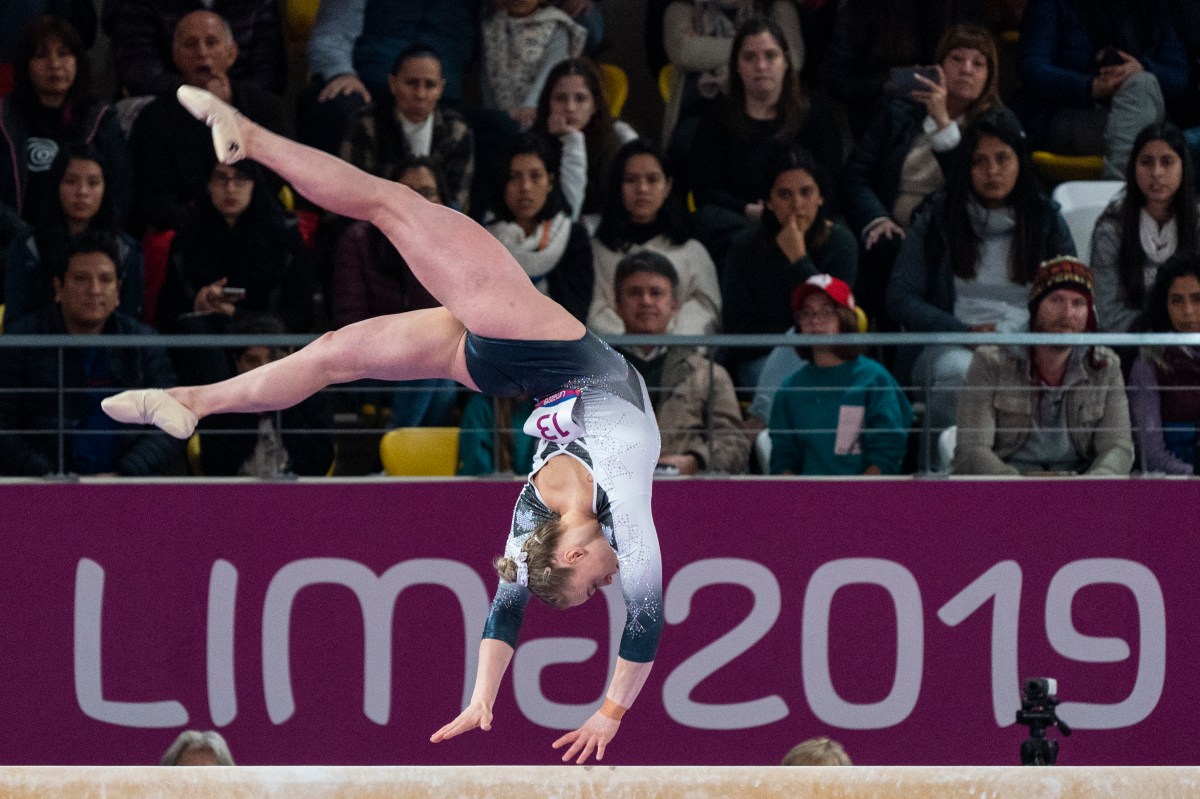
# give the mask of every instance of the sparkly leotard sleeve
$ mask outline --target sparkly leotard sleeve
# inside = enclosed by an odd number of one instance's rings
[[[600,344],[612,356],[599,371],[567,382],[563,388],[580,390],[581,413],[576,413],[585,431],[583,436],[565,445],[542,440],[534,458],[530,479],[554,456],[576,457],[592,472],[595,486],[594,508],[604,536],[617,553],[620,579],[627,612],[619,653],[621,658],[635,662],[653,662],[663,627],[661,553],[650,507],[653,471],[659,457],[659,433],[646,389],[638,373],[606,345]],[[485,627],[484,637],[502,640],[514,648],[530,592],[518,585],[501,581]],[[516,503],[505,555],[514,558],[528,535],[552,513],[544,504],[532,482],[526,482]]]

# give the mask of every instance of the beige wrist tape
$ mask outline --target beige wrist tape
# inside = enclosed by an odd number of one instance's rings
[[[607,697],[599,711],[602,715],[619,722],[627,711],[627,708],[621,706]]]

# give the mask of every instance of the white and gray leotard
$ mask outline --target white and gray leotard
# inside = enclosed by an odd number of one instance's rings
[[[660,436],[647,391],[639,374],[618,354],[590,333],[582,341],[565,343],[578,375],[560,384],[560,388],[580,391],[573,418],[583,426],[584,435],[566,444],[543,440],[536,451],[530,475],[517,501],[504,555],[515,558],[528,535],[551,515],[531,479],[553,457],[574,457],[593,475],[593,510],[605,537],[617,554],[620,580],[627,609],[619,656],[631,662],[653,662],[663,626],[661,557],[651,509],[652,476],[659,456]],[[485,627],[484,637],[502,640],[514,647],[530,593],[526,587],[501,581]]]

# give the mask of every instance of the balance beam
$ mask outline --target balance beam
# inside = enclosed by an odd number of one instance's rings
[[[301,799],[533,799],[544,796],[559,799],[711,799],[733,797],[851,799],[1125,799],[1134,795],[1151,799],[1192,799],[1200,795],[1200,767],[688,767],[534,766],[406,767],[30,767],[0,767],[0,796],[4,799],[173,799],[253,799],[282,797]]]

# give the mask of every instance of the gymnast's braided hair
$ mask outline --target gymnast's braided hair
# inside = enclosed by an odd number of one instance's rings
[[[509,557],[499,557],[493,563],[501,580],[512,583],[519,583],[524,579],[529,590],[534,596],[551,606],[562,610],[569,606],[563,592],[574,569],[570,567],[556,565],[555,550],[565,530],[558,513],[552,513],[550,518],[536,527],[523,544],[522,549],[524,563]]]

